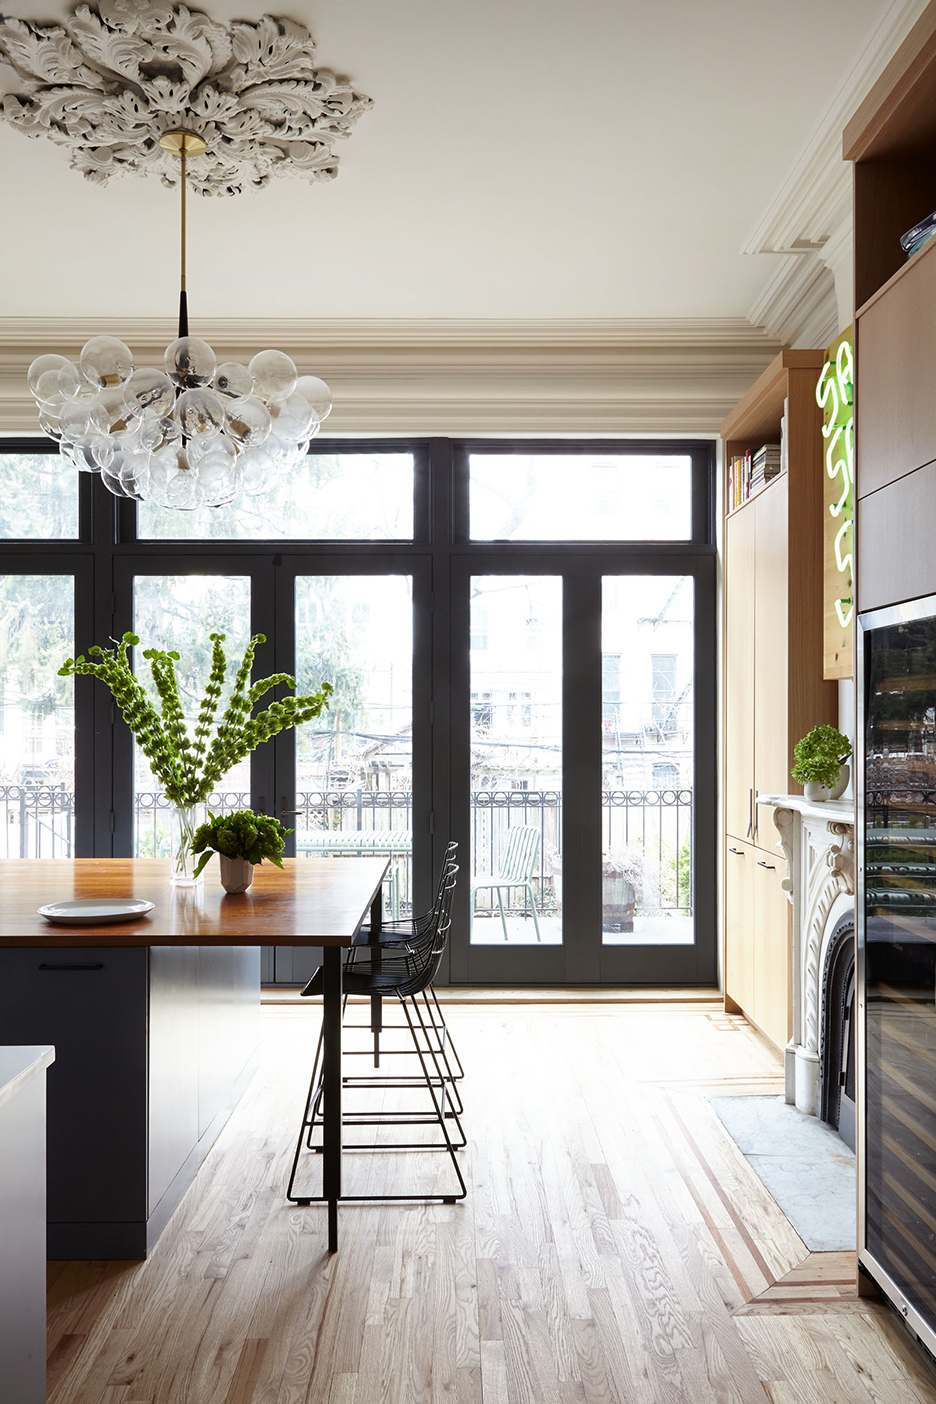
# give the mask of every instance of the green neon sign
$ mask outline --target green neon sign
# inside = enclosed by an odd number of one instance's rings
[[[838,572],[850,579],[853,567],[854,497],[854,366],[852,346],[846,338],[839,343],[834,360],[828,361],[821,372],[816,389],[816,400],[825,413],[822,433],[825,440],[825,467],[830,480],[841,479],[839,499],[829,505],[829,513],[839,524],[834,540],[835,561]],[[854,605],[852,597],[840,597],[833,602],[841,628],[847,628],[853,617]]]

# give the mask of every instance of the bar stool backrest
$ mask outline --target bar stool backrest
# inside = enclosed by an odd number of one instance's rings
[[[458,868],[456,864],[448,864],[449,870],[439,898],[431,927],[422,935],[407,942],[408,979],[403,983],[408,987],[413,981],[417,982],[412,992],[419,993],[435,979],[445,950],[447,935],[451,922],[451,909]],[[431,966],[431,973],[425,973]]]

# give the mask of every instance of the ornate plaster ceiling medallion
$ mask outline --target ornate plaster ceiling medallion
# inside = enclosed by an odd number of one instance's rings
[[[171,188],[180,180],[178,161],[159,144],[164,133],[181,127],[203,138],[208,151],[188,168],[189,187],[202,194],[230,195],[266,185],[272,176],[299,175],[310,181],[334,179],[339,164],[333,143],[348,136],[359,115],[373,104],[328,70],[315,68],[315,45],[306,27],[286,18],[266,16],[256,23],[235,20],[229,27],[183,5],[132,0],[99,0],[97,11],[82,3],[64,27],[0,16],[0,52],[24,82],[24,91],[3,97],[2,117],[29,137],[43,135],[71,149],[71,165],[98,184],[117,174],[156,174]]]

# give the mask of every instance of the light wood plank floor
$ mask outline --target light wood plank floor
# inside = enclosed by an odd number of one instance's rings
[[[322,1209],[288,1207],[282,1196],[317,1014],[288,1004],[263,1010],[264,1067],[147,1263],[51,1263],[49,1297],[49,1404],[505,1404],[936,1404],[936,1375],[883,1307],[852,1295],[852,1255],[809,1254],[704,1100],[713,1093],[781,1092],[779,1059],[742,1018],[702,1006],[450,1006],[446,1012],[470,1074],[464,1084],[470,1147],[462,1154],[471,1193],[463,1205],[343,1207],[340,1253],[326,1255]],[[348,1155],[352,1175],[362,1187],[437,1184],[446,1158],[421,1152]]]

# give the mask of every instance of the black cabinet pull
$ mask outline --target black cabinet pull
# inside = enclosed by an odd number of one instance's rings
[[[745,856],[744,852],[743,850],[739,850],[733,847],[729,847],[729,853],[739,856]]]
[[[71,964],[61,963],[41,963],[38,967],[40,971],[98,971],[104,969],[104,963],[99,962],[97,963]]]
[[[759,860],[757,865],[766,869],[775,870],[776,865],[768,864],[765,862]]]

